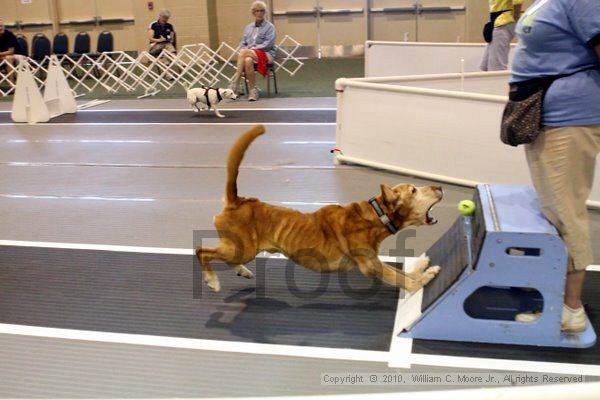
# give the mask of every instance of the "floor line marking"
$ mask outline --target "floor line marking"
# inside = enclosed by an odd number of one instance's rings
[[[159,254],[182,255],[194,255],[194,250],[191,248],[173,248],[151,247],[116,245],[93,244],[75,243],[46,242],[34,241],[1,240],[0,241],[0,246],[28,247],[61,249],[80,250],[104,251]]]
[[[84,108],[77,111],[82,113],[123,112],[177,112],[188,111],[193,114],[192,108],[159,108],[151,109],[153,108],[141,109],[130,108],[118,109],[92,109]],[[337,107],[309,108],[296,108],[292,107],[274,108],[223,108],[219,108],[219,111],[235,112],[240,111],[319,111],[337,111]],[[88,107],[105,104],[92,101],[79,106],[80,107]],[[0,113],[10,113],[13,111],[7,110],[2,110]],[[205,111],[205,113],[210,113],[209,111]]]
[[[227,165],[194,165],[176,164],[172,165],[166,164],[161,165],[153,164],[111,164],[89,163],[69,163],[47,162],[0,162],[0,166],[13,167],[103,167],[126,168],[176,168],[198,169],[202,168],[207,169],[226,169]],[[332,165],[323,165],[319,166],[309,165],[270,165],[268,166],[240,166],[239,170],[255,170],[266,171],[287,169],[298,170],[329,170],[340,169],[345,170],[352,169],[352,167],[343,167]]]
[[[111,101],[112,100],[103,100],[95,99],[77,106],[77,111],[82,111],[92,107],[96,107],[107,103]],[[87,110],[90,111],[92,110]]]
[[[538,361],[530,361],[507,359],[501,359],[470,357],[449,356],[439,355],[421,354],[413,352],[410,356],[411,364],[434,366],[458,368],[471,368],[491,370],[518,371],[529,372],[577,375],[600,376],[600,365],[569,363],[565,363]]]
[[[91,250],[121,252],[143,253],[158,254],[185,255],[194,255],[194,250],[191,248],[172,248],[154,247],[134,246],[116,245],[96,244],[76,243],[54,242],[32,241],[6,240],[0,240],[0,246],[28,247],[43,248],[74,249],[72,250]],[[288,259],[283,255],[278,253],[272,254],[262,252],[257,255],[257,258]],[[403,262],[404,258],[400,257],[394,257],[379,255],[380,260],[384,262]]]
[[[193,250],[184,248],[175,248],[153,247],[116,245],[96,244],[73,243],[57,242],[30,241],[8,240],[0,240],[0,246],[34,247],[72,249],[85,250],[95,250],[121,252],[150,253],[156,254],[193,255]],[[412,258],[398,257],[394,256],[378,255],[379,259],[384,262],[393,263],[403,263]],[[600,271],[600,265],[590,265],[587,270],[590,271]],[[280,258],[287,259],[283,254],[269,254],[268,258]],[[265,257],[265,252],[257,254],[257,257]]]
[[[174,144],[197,145],[231,145],[231,141],[208,141],[176,140],[165,141],[153,140],[129,139],[6,139],[1,141],[5,143],[16,144],[43,143],[48,144],[69,144],[73,143],[78,144],[148,144],[159,145]],[[285,140],[274,144],[291,145],[335,145],[335,141],[312,140],[298,141],[289,141]]]
[[[0,126],[71,126],[75,125],[80,126],[129,126],[166,126],[213,126],[217,125],[232,126],[251,126],[261,124],[259,125],[272,126],[335,126],[336,122],[258,122],[216,123],[203,122],[193,123],[147,123],[143,122],[111,123],[53,123],[52,122],[45,124],[40,123],[36,124],[14,123],[0,123]]]
[[[238,353],[248,354],[286,356],[324,359],[347,360],[369,362],[388,362],[388,351],[379,351],[309,346],[286,345],[200,339],[133,334],[53,328],[7,324],[0,324],[0,334],[4,334],[62,339],[149,346]]]
[[[163,201],[192,202],[212,202],[222,204],[222,200],[214,198],[207,199],[205,198],[188,198],[166,197],[162,198],[144,197],[133,198],[129,197],[80,195],[82,196],[68,195],[31,195],[14,193],[12,194],[0,193],[0,198],[19,199],[48,200],[72,200],[95,201],[109,201],[132,202],[146,202],[146,203]],[[322,207],[328,205],[335,205],[339,202],[317,202],[295,201],[268,200],[262,200],[266,203],[290,206],[309,206]]]

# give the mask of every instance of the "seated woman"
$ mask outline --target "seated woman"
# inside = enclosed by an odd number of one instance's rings
[[[18,63],[26,60],[26,55],[25,57],[24,51],[19,44],[16,37],[10,30],[6,29],[3,19],[0,19],[0,61],[5,60],[14,67]]]
[[[175,54],[176,53],[175,42],[175,33],[173,25],[168,22],[171,15],[171,11],[165,9],[160,12],[158,20],[155,21],[150,24],[147,32],[147,36],[149,41],[149,54],[155,57],[160,57],[158,60],[168,68],[171,62],[163,55],[163,49],[167,52]],[[169,80],[175,80],[172,74],[168,71],[165,77]],[[177,72],[179,72],[178,66],[173,69]]]
[[[258,100],[258,91],[256,84],[254,65],[256,63],[258,72],[265,76],[267,73],[267,63],[272,63],[275,56],[275,29],[273,24],[265,19],[267,8],[265,3],[261,1],[256,1],[252,3],[251,11],[255,19],[255,21],[246,26],[240,45],[241,50],[238,57],[237,64],[237,68],[235,76],[229,85],[229,89],[237,93],[241,76],[244,71],[250,87],[248,101],[254,101]]]

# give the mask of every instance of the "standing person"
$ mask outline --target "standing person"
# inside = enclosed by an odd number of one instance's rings
[[[566,331],[582,331],[586,329],[587,319],[581,300],[586,268],[593,260],[586,201],[591,191],[596,159],[600,147],[600,0],[537,0],[525,13],[518,23],[517,30],[519,41],[513,61],[511,83],[519,84],[536,78],[566,75],[552,82],[543,101],[542,116],[543,128],[534,142],[525,146],[526,155],[531,175],[544,215],[556,227],[565,243],[569,257],[562,318],[562,329]],[[517,321],[533,321],[540,315],[526,313],[517,315]]]
[[[171,16],[171,12],[165,9],[160,12],[158,20],[150,24],[147,34],[150,44],[149,52],[152,56],[157,57],[161,54],[163,50],[174,54],[176,51],[174,44],[175,36],[175,32],[173,26],[168,21]],[[161,57],[160,61],[167,66],[169,64]],[[172,80],[172,76],[169,73],[168,78]]]
[[[255,21],[246,26],[243,35],[240,45],[241,50],[238,57],[236,74],[228,88],[238,93],[239,81],[244,71],[250,87],[248,101],[255,101],[259,98],[254,69],[254,64],[257,63],[257,71],[266,77],[267,72],[267,64],[273,62],[276,53],[275,46],[275,29],[273,24],[265,19],[267,8],[265,3],[261,1],[252,2],[251,11],[254,17]]]
[[[510,44],[514,37],[515,33],[515,21],[519,18],[521,11],[522,0],[489,0],[490,20],[493,27],[491,41],[486,47],[480,65],[481,71],[491,71],[504,70],[508,69],[508,59],[510,48]]]

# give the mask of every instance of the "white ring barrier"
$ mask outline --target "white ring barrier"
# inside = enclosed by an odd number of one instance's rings
[[[403,77],[340,79],[336,81],[338,101],[336,136],[337,161],[354,163],[459,185],[472,186],[481,183],[509,184],[514,185],[531,184],[529,172],[522,145],[516,148],[505,145],[499,140],[499,130],[503,108],[506,101],[507,85],[509,72],[499,72],[432,75]],[[600,208],[600,165],[597,163],[594,186],[588,204]]]
[[[397,76],[470,72],[479,71],[480,62],[486,47],[486,43],[435,43],[413,42],[365,41],[365,77]],[[509,70],[515,45],[513,43],[509,56]]]

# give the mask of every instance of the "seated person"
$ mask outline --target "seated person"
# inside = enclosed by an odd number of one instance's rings
[[[244,71],[250,87],[248,101],[254,101],[258,100],[258,91],[255,78],[254,64],[257,63],[257,71],[266,77],[267,72],[267,63],[272,63],[275,56],[275,29],[273,24],[265,19],[267,8],[265,3],[261,1],[256,1],[252,3],[251,11],[255,19],[255,21],[246,26],[240,45],[241,50],[238,57],[236,74],[228,88],[238,93],[238,84]]]
[[[14,66],[15,62],[19,62],[25,59],[24,51],[19,44],[16,37],[12,32],[5,28],[4,21],[0,18],[0,60],[5,60]]]
[[[171,53],[175,53],[176,51],[174,44],[175,36],[175,32],[173,26],[168,21],[171,15],[170,10],[164,10],[160,12],[158,20],[150,24],[148,32],[148,37],[150,44],[149,52],[152,56],[157,57],[162,53],[163,49]],[[167,64],[161,57],[160,61],[167,66]],[[172,79],[171,75],[167,76]]]

